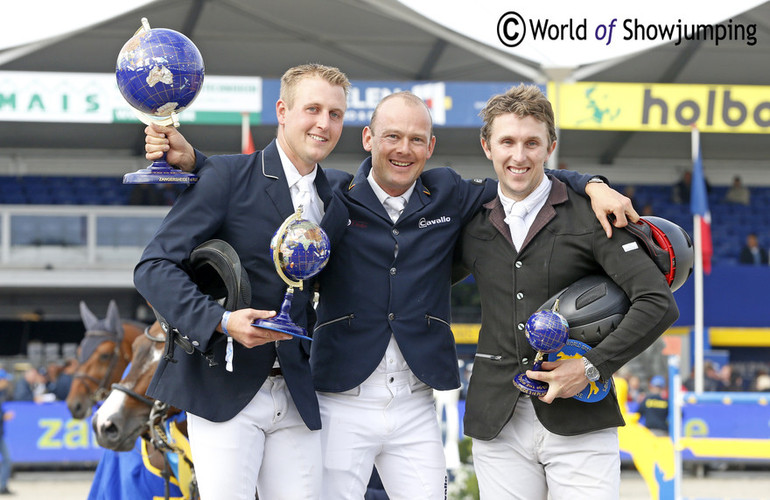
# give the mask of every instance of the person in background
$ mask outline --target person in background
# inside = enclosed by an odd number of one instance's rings
[[[669,430],[668,421],[669,405],[667,397],[663,394],[666,385],[665,380],[662,376],[656,375],[651,378],[648,386],[647,395],[641,403],[639,407],[640,418],[644,420],[642,423],[656,435],[662,436],[667,435]]]
[[[688,170],[683,173],[681,179],[672,187],[672,201],[675,203],[686,204],[690,204],[691,187],[692,177],[692,172]],[[704,177],[707,193],[711,193],[711,187],[707,179]]]
[[[750,205],[750,191],[747,187],[743,185],[740,176],[736,175],[733,179],[733,183],[726,193],[725,200],[726,202],[745,205]]]
[[[13,412],[5,412],[3,405],[11,388],[10,380],[10,376],[4,369],[0,369],[0,459],[2,460],[0,463],[0,495],[11,495],[12,493],[8,487],[8,482],[10,478],[12,470],[12,458],[6,442],[4,438],[4,426],[5,421],[12,419],[14,416]]]
[[[24,372],[23,377],[17,380],[14,388],[13,395],[14,400],[23,401],[33,401],[38,403],[54,401],[56,397],[49,390],[48,385],[47,372],[45,368],[40,368],[30,367]]]
[[[742,248],[739,260],[740,264],[757,266],[768,265],[768,251],[765,249],[760,247],[758,237],[756,233],[749,233],[746,237],[746,241],[744,247]]]

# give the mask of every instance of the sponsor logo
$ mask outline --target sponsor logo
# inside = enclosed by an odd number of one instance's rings
[[[423,217],[424,218],[419,219],[418,224],[418,228],[426,228],[430,226],[435,225],[447,223],[451,222],[451,217],[445,216],[441,216],[440,218],[429,220]]]

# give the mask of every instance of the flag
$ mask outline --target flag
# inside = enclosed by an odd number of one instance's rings
[[[693,168],[691,184],[691,197],[690,201],[692,214],[699,216],[700,222],[701,244],[703,268],[705,274],[710,274],[711,268],[711,259],[713,251],[711,232],[711,217],[708,205],[708,199],[705,179],[703,171],[702,156],[699,141],[699,135],[698,130],[693,128]]]
[[[242,153],[245,154],[253,154],[256,150],[253,140],[253,138],[250,127],[249,113],[242,113],[242,139],[241,137]]]

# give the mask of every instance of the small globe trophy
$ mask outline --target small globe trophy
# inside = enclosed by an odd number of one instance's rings
[[[525,334],[530,344],[537,352],[533,365],[532,371],[540,371],[544,355],[560,351],[569,339],[569,327],[567,321],[558,311],[558,299],[551,310],[542,310],[535,313],[529,318],[525,326]],[[524,372],[515,376],[513,383],[523,393],[533,396],[542,396],[547,393],[548,387],[546,383],[530,379]]]
[[[159,28],[151,29],[146,18],[141,18],[142,27],[125,43],[118,56],[116,67],[116,76],[119,90],[140,120],[147,125],[154,123],[165,126],[172,125],[179,127],[178,114],[189,106],[200,92],[204,77],[204,67],[201,54],[191,40],[182,34],[173,30]],[[197,181],[198,177],[170,166],[164,156],[149,167],[124,175],[123,184],[158,184],[162,183],[191,184]]]
[[[294,292],[294,288],[303,289],[303,280],[311,278],[320,272],[326,265],[329,259],[331,246],[327,235],[321,227],[312,221],[302,218],[302,206],[297,211],[286,219],[276,232],[271,241],[270,248],[276,271],[281,278],[288,286],[279,314],[271,318],[255,320],[252,326],[278,331],[297,337],[312,340],[307,334],[306,329],[294,323],[290,316],[291,306]]]

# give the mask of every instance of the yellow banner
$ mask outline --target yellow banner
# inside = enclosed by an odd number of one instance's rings
[[[738,133],[770,133],[770,86],[710,85],[622,83],[579,82],[569,84],[548,83],[548,95],[554,105],[558,126],[565,129],[671,132],[689,132],[694,123],[701,132]]]

